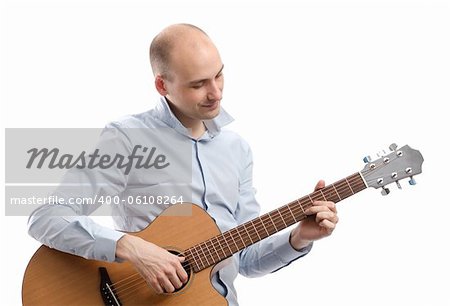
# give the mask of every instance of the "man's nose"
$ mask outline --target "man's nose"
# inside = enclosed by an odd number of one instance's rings
[[[222,98],[222,86],[217,81],[213,81],[208,88],[208,92],[207,96],[208,100],[215,101],[221,100]]]

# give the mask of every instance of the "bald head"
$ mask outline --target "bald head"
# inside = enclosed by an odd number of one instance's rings
[[[152,70],[154,75],[160,75],[166,78],[170,78],[170,66],[173,56],[174,50],[179,50],[180,52],[184,50],[191,50],[205,44],[209,45],[213,44],[209,37],[202,29],[190,24],[174,24],[162,30],[153,40],[150,46],[150,59]]]

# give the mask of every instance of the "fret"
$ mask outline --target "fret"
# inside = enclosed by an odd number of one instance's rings
[[[210,260],[211,258],[213,262],[215,261],[214,254],[215,248],[213,244],[212,245],[212,240],[210,239],[206,241],[205,240],[205,244],[207,248],[208,252],[210,255]],[[208,246],[208,241],[211,244],[209,245]],[[218,258],[220,258],[219,255]],[[216,253],[217,255],[217,252]]]
[[[303,214],[305,214],[305,211],[303,206],[299,200],[298,198],[297,201],[297,202],[301,209]]]
[[[333,189],[333,185],[331,185],[326,187],[321,190],[320,190],[323,195],[323,196],[326,200],[327,201],[338,202],[339,200],[340,199],[336,196],[336,192]]]
[[[261,218],[257,218],[257,220],[259,220],[267,235],[266,237],[269,237],[270,235],[262,219]],[[255,229],[257,232],[258,234],[258,230],[256,230],[256,226]],[[254,224],[253,225],[254,227]]]
[[[315,192],[316,193],[312,193],[310,196],[310,199],[312,199],[311,201],[312,205],[314,205],[314,201],[322,200],[320,199],[320,195],[319,194]],[[319,198],[316,198],[317,197]]]
[[[338,192],[340,194],[341,194],[343,189],[342,188],[344,187],[348,189],[346,186],[347,186],[345,182],[345,180],[339,180],[339,181],[334,183],[333,185]]]
[[[280,216],[283,223],[286,228],[287,226],[287,225],[282,214],[281,215],[280,209],[275,210],[277,211]]]
[[[251,244],[253,244],[254,243],[252,239],[250,234],[248,232],[246,228],[245,224],[241,227],[243,227],[250,240]]]
[[[236,232],[237,232],[237,233],[239,237],[242,242],[243,246],[246,246],[246,244],[241,235],[240,236],[240,231],[236,228],[232,229]],[[240,249],[242,248],[237,248]]]
[[[207,257],[205,251],[204,253],[204,249],[203,247],[200,247],[200,251],[201,250],[206,261],[208,266],[210,266],[210,264]],[[202,244],[205,244],[206,245],[204,241]],[[201,244],[199,245],[201,246]]]
[[[253,227],[254,228],[259,240],[262,240],[261,235],[260,237],[259,232],[256,228],[255,223],[254,225],[254,220],[250,221],[250,223]],[[265,228],[263,223],[260,223],[263,225],[264,229],[265,229]],[[269,236],[269,235],[267,232],[268,236]],[[259,217],[258,219],[260,220]]]
[[[324,191],[327,197],[327,199],[328,201],[337,202],[339,201],[338,197],[336,197],[335,192],[332,188],[332,186],[328,186],[328,187],[323,188],[327,190],[324,190]]]
[[[352,195],[352,191],[349,187],[346,181],[347,180],[341,180],[340,182],[335,185],[337,186],[336,188],[340,196],[341,201],[342,200]]]
[[[274,226],[274,228],[277,232],[278,230],[276,226],[271,217],[271,214],[267,214],[267,215]]]
[[[259,220],[261,224],[265,231],[266,231],[267,235],[266,237],[269,237],[271,235],[269,231],[267,229],[267,224],[263,222],[263,219],[261,218],[259,218]]]
[[[278,209],[282,212],[284,220],[285,220],[286,226],[287,227],[292,224],[296,222],[296,218],[293,215],[291,211],[289,206],[292,204],[290,203],[289,205],[283,206],[282,208]]]
[[[352,188],[347,179],[347,177],[345,180],[347,183],[353,195],[354,194],[355,194]]]
[[[221,250],[223,255],[218,257],[221,258],[226,258],[227,256],[225,252],[222,247],[222,244],[220,242],[218,237],[224,237],[221,235],[219,236],[214,237]]]
[[[188,262],[191,262],[193,265],[193,269],[197,271],[200,270],[200,267],[197,262],[194,255],[193,256],[191,249],[193,248],[189,249],[185,252],[186,257]],[[192,258],[193,262],[193,264],[191,261]],[[191,254],[190,256],[187,254]]]
[[[261,219],[264,224],[266,224],[269,235],[269,236],[276,232],[278,232],[277,231],[274,224],[269,215],[270,214],[266,214],[262,216]]]
[[[234,239],[233,236],[232,236],[230,231],[227,232],[231,238],[233,242],[236,247],[236,253],[239,249],[239,248]],[[233,251],[232,253],[234,253]]]
[[[250,228],[250,232],[248,231],[247,226],[249,225],[245,224],[241,226],[244,231],[243,234],[246,234],[248,238],[246,245],[246,246],[251,245],[258,241],[257,238],[252,236],[254,234],[252,233]]]
[[[290,205],[287,205],[287,209],[288,208],[290,213],[292,216],[292,217],[296,224],[298,222],[293,213],[292,212],[291,208],[290,210]]]
[[[326,197],[324,195],[322,191],[323,190],[319,190],[322,196],[325,201],[328,201]]]
[[[217,251],[215,246],[212,241],[212,239],[209,240],[205,243],[209,243],[207,242],[209,241],[211,245],[211,247],[217,256],[217,258],[219,261],[221,257],[220,256]],[[213,260],[215,261],[214,257],[213,255]]]
[[[342,200],[334,184],[332,185],[340,201]]]
[[[291,211],[289,205],[290,207],[291,203],[289,204],[284,206],[278,209],[278,211],[281,216],[282,222],[283,222],[282,227],[284,224],[284,228],[286,228],[295,223],[296,222],[296,218],[293,215]]]
[[[198,258],[200,261],[202,265],[202,269],[206,267],[208,267],[204,264],[203,260],[202,260],[200,255],[196,247],[193,247],[194,251],[197,253],[198,257]]]
[[[362,190],[363,190],[369,186],[365,184],[367,183],[362,179],[362,177],[360,173],[356,173],[358,174],[355,174],[355,178],[356,176],[359,182],[360,185],[361,183],[361,189],[356,192],[358,192]]]
[[[227,247],[229,249],[230,253],[230,255],[234,253],[230,247],[227,240],[225,236],[225,234],[222,234],[224,235],[220,235],[223,237]]]

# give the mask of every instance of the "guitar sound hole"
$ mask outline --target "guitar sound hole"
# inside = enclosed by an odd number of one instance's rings
[[[190,264],[188,260],[184,259],[186,260],[182,263],[182,265],[188,276],[188,280],[179,288],[177,289],[172,293],[176,293],[183,290],[190,282],[190,281],[192,274],[192,269]],[[184,256],[181,252],[174,250],[167,250],[171,253],[178,256]]]

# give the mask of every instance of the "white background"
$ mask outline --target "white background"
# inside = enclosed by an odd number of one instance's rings
[[[369,189],[339,204],[340,223],[333,235],[316,243],[310,255],[278,272],[259,279],[238,278],[236,283],[241,305],[449,305],[450,261],[449,243],[448,154],[450,67],[449,63],[450,13],[447,1],[422,0],[336,1],[158,1],[109,1],[103,0],[39,1],[1,1],[1,127],[103,127],[105,123],[126,114],[142,112],[152,107],[156,97],[147,55],[149,43],[155,34],[170,23],[187,22],[201,26],[213,39],[219,48],[224,62],[226,83],[223,105],[237,120],[229,127],[238,131],[252,145],[255,161],[254,180],[263,211],[267,211],[310,192],[318,179],[323,178],[329,183],[363,169],[362,157],[385,149],[390,143],[407,144],[420,150],[424,156],[423,174],[417,177],[418,185],[410,187],[405,180],[401,192],[393,185],[389,197],[381,197],[379,190]],[[27,235],[26,217],[5,217],[2,212],[2,277],[1,296],[3,305],[21,305],[21,282],[26,264],[39,244]],[[1,167],[4,172],[4,149],[1,149]]]

